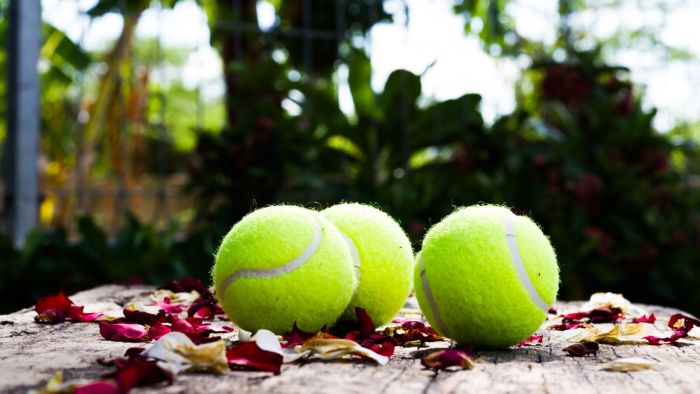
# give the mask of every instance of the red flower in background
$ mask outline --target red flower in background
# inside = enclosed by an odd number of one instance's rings
[[[597,227],[593,226],[588,226],[584,231],[584,236],[589,239],[595,241],[597,248],[598,253],[602,256],[608,256],[612,247],[614,243],[614,239],[608,234],[604,231]]]
[[[566,104],[581,104],[588,96],[592,88],[591,82],[586,79],[577,67],[561,64],[556,64],[547,68],[544,78],[541,84],[543,95],[547,100],[556,100]]]

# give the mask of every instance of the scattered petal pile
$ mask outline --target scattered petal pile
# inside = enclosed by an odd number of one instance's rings
[[[695,327],[700,327],[700,320],[690,317],[680,313],[678,313],[671,316],[668,323],[668,327],[672,329],[672,335],[667,337],[647,336],[643,338],[653,345],[659,345],[665,343],[670,344],[674,344],[680,339],[688,337],[688,333]]]
[[[97,322],[100,334],[108,341],[141,342],[142,346],[129,348],[123,357],[99,363],[113,369],[98,380],[90,381],[82,379],[64,382],[60,373],[55,374],[40,392],[45,393],[72,392],[81,394],[100,393],[127,393],[134,387],[170,384],[178,374],[194,371],[224,374],[232,370],[250,370],[281,374],[283,364],[305,357],[313,357],[323,360],[348,359],[386,365],[397,347],[425,347],[427,343],[446,340],[424,322],[402,318],[394,321],[397,325],[378,330],[365,310],[357,307],[355,321],[344,322],[329,329],[311,333],[300,330],[296,325],[281,337],[267,330],[260,330],[255,334],[226,325],[228,320],[212,292],[198,279],[186,278],[181,281],[172,281],[151,294],[146,302],[132,302],[119,311],[103,313],[87,313],[62,293],[40,298],[36,304],[35,322],[53,324],[64,322]],[[548,327],[574,343],[561,350],[572,357],[596,356],[601,344],[648,343],[653,345],[674,344],[696,327],[700,328],[700,320],[679,313],[672,316],[667,324],[672,333],[666,337],[653,335],[656,316],[638,309],[620,295],[611,293],[595,293],[581,311],[560,314],[552,307],[548,312],[555,323]],[[466,348],[437,349],[421,358],[421,364],[429,370],[465,370],[474,368],[473,350]],[[614,360],[599,366],[600,370],[629,372],[657,368],[647,360],[631,358]],[[543,341],[543,335],[534,334],[514,346],[539,346]]]

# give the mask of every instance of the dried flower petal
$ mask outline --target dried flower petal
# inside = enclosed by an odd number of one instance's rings
[[[45,386],[37,390],[30,390],[27,394],[54,394],[73,393],[77,388],[90,383],[90,381],[83,379],[79,379],[64,381],[62,371],[56,371],[46,383]]]
[[[173,380],[173,375],[168,371],[158,366],[157,362],[153,360],[149,360],[141,356],[113,359],[105,365],[111,365],[116,367],[117,370],[102,377],[115,380],[121,393],[128,393],[133,387],[154,385],[163,382],[167,382],[171,384]]]
[[[594,342],[584,342],[582,343],[577,343],[567,346],[562,350],[570,355],[568,356],[577,357],[582,357],[592,353],[595,357],[599,349],[599,345]]]
[[[647,323],[651,324],[655,323],[656,319],[655,315],[653,313],[649,315],[643,315],[639,317],[637,317],[633,319],[633,323]]]
[[[206,320],[210,320],[214,318],[214,316],[224,313],[220,305],[216,302],[212,300],[207,299],[203,299],[191,305],[188,310],[187,313],[189,317],[195,317],[200,318]]]
[[[454,349],[448,349],[436,351],[422,358],[421,363],[426,369],[443,370],[453,367],[457,367],[462,370],[471,369],[474,367],[474,362],[471,357],[471,351],[463,349],[456,348]]]
[[[668,323],[668,327],[672,329],[672,335],[668,337],[647,336],[643,338],[653,345],[659,345],[663,343],[672,344],[676,342],[680,339],[688,337],[688,333],[695,327],[700,327],[700,320],[694,318],[680,313],[678,313],[671,316]]]
[[[584,323],[576,322],[578,323],[564,323],[552,325],[547,328],[551,330],[563,331],[581,328],[584,327]]]
[[[609,292],[601,292],[592,294],[588,302],[583,307],[584,310],[590,310],[600,308],[612,308],[619,309],[623,312],[628,312],[634,309],[632,303],[626,299],[625,299],[623,295]]]
[[[607,331],[600,331],[597,327],[589,325],[585,325],[586,331],[586,335],[579,339],[581,342],[595,342],[615,345],[627,342],[637,342],[643,340],[643,335],[647,335],[649,326],[639,323],[634,323],[622,326],[615,324],[612,328]]]
[[[331,339],[325,338],[322,333],[306,341],[301,347],[301,351],[310,351],[317,354],[324,360],[334,360],[349,355],[359,356],[364,358],[373,360],[379,364],[384,365],[389,361],[389,357],[380,354],[361,345],[354,341],[346,339]]]
[[[183,307],[180,305],[171,303],[171,299],[169,297],[165,297],[162,301],[157,301],[153,304],[158,308],[168,314],[175,314],[179,313],[183,311]]]
[[[267,372],[271,372],[279,375],[283,361],[283,356],[280,354],[260,349],[256,342],[251,341],[249,342],[241,342],[235,347],[226,351],[226,356],[230,369],[254,370]]]
[[[194,344],[186,335],[178,332],[172,332],[162,337],[147,349],[141,353],[142,356],[152,358],[160,361],[160,366],[165,368],[176,374],[184,370],[207,371],[219,373],[224,373],[228,372],[228,364],[226,356],[226,349],[224,343],[220,340],[215,342],[199,345]]]
[[[355,309],[357,318],[359,331],[361,336],[365,337],[375,332],[376,327],[373,322],[366,310],[362,308],[356,307]]]
[[[543,340],[543,335],[536,335],[534,334],[515,345],[516,347],[520,347],[524,346],[531,345],[541,344]]]
[[[142,325],[134,323],[118,323],[98,322],[100,333],[105,339],[112,341],[119,341],[130,342],[148,340],[148,330]]]
[[[164,310],[160,310],[155,314],[127,307],[126,306],[123,310],[124,318],[123,322],[128,323],[135,323],[145,325],[153,325],[160,322],[164,321],[166,317]]]
[[[169,290],[160,289],[150,294],[150,298],[154,303],[162,308],[163,307],[162,303],[174,306],[183,306],[191,305],[202,298],[197,291],[183,292],[176,293]]]
[[[305,332],[298,328],[295,322],[291,331],[284,333],[283,336],[284,343],[282,344],[283,348],[292,348],[296,346],[301,345],[309,339],[315,336],[317,333],[309,333]]]
[[[399,346],[422,346],[424,343],[445,340],[445,338],[441,336],[430,326],[420,321],[404,321],[400,326],[388,327],[384,330],[384,334],[389,337],[392,338],[394,343]]]
[[[120,394],[122,393],[116,383],[112,380],[106,381],[101,380],[88,383],[74,388],[73,394]]]
[[[66,320],[77,322],[90,322],[95,320],[103,315],[100,313],[85,313],[82,306],[74,304],[63,292],[39,298],[36,302],[35,307],[36,314],[35,321],[39,323],[44,323],[53,324],[60,323]]]
[[[610,361],[598,366],[597,369],[601,370],[617,372],[633,372],[652,369],[658,369],[658,364],[650,360],[636,357],[632,357],[630,358],[622,358]]]
[[[148,337],[154,340],[158,340],[165,335],[169,334],[173,330],[168,326],[163,323],[159,322],[149,327],[148,332]]]
[[[194,291],[198,292],[202,299],[206,299],[215,300],[214,296],[204,284],[198,279],[190,277],[186,277],[179,281],[173,280],[164,285],[160,289],[170,290],[176,293],[185,292],[189,292]]]

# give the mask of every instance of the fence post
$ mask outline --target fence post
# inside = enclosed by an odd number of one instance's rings
[[[7,228],[17,246],[23,245],[27,235],[36,226],[38,213],[38,184],[37,163],[40,120],[39,97],[40,93],[37,66],[41,42],[41,2],[37,0],[10,0],[8,14],[7,53],[8,57],[7,90],[7,135],[5,146],[3,170],[7,189],[6,211],[7,217]]]

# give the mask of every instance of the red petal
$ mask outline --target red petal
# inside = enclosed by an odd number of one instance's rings
[[[543,339],[542,335],[533,335],[515,345],[516,347],[520,347],[528,345],[534,345],[540,343],[542,343]]]
[[[38,315],[34,317],[36,322],[54,324],[62,322],[66,320],[70,308],[73,303],[63,292],[39,298],[35,304],[35,310]]]
[[[648,323],[652,324],[655,323],[656,319],[655,315],[652,312],[652,314],[639,317],[633,319],[633,323]]]
[[[362,336],[365,337],[369,335],[374,332],[376,327],[372,321],[371,317],[369,315],[366,310],[362,308],[356,307],[356,313],[359,331]]]
[[[558,324],[547,327],[552,330],[563,331],[567,330],[580,328],[583,327],[584,323],[561,323],[563,324]]]
[[[174,314],[182,312],[183,308],[181,305],[173,304],[172,305],[170,300],[167,296],[163,301],[158,301],[153,304],[158,307],[163,311],[168,314]]]
[[[35,307],[35,311],[40,314],[45,312],[45,311],[58,309],[59,310],[67,310],[74,303],[62,292],[59,293],[39,298],[36,302]]]
[[[139,310],[135,310],[125,307],[123,310],[124,318],[124,322],[141,324],[144,325],[153,325],[159,322],[165,321],[166,318],[164,310],[159,311],[158,314],[153,314]]]
[[[463,349],[447,349],[434,352],[422,358],[420,363],[426,368],[436,370],[443,370],[453,366],[457,366],[463,369],[469,368],[474,363],[471,359],[471,352]]]
[[[86,313],[82,311],[84,307],[73,303],[63,292],[40,298],[35,305],[35,311],[38,313],[34,320],[40,323],[48,323],[53,324],[62,322],[66,320],[77,322],[91,322],[103,315],[100,313]]]
[[[679,339],[687,337],[689,332],[694,327],[700,327],[700,320],[690,317],[680,313],[678,313],[671,316],[668,323],[668,327],[672,328],[673,332],[670,337],[664,337],[648,336],[643,338],[653,345],[659,345],[664,342],[670,344],[676,343]]]
[[[235,369],[255,370],[269,372],[276,374],[280,373],[283,358],[280,354],[267,351],[260,349],[255,342],[242,342],[237,346],[227,351],[226,354],[230,368]]]
[[[127,349],[124,354],[124,357],[133,357],[140,356],[140,354],[147,348],[143,347],[139,346],[140,347],[132,347]]]
[[[174,292],[189,292],[193,290],[197,291],[203,299],[215,300],[214,296],[209,290],[200,280],[190,277],[186,277],[179,281],[173,280],[169,282],[164,286],[160,288],[170,290]]]
[[[147,359],[141,356],[136,356],[129,358],[120,358],[112,360],[110,363],[116,367],[116,371],[106,375],[103,377],[114,379],[117,383],[121,393],[128,393],[133,387],[153,385],[164,382],[172,383],[173,379],[172,374],[158,366],[156,361]]]
[[[213,319],[215,315],[223,314],[224,313],[221,307],[215,302],[211,300],[205,299],[195,303],[191,305],[187,312],[189,317],[196,317],[201,318],[206,320]]]
[[[382,343],[361,343],[362,346],[371,350],[379,354],[390,358],[393,354],[395,349],[395,345],[391,342],[384,342]]]
[[[71,305],[69,308],[69,312],[67,316],[68,319],[75,322],[91,322],[104,315],[101,313],[87,313],[83,312],[84,307],[77,305]]]
[[[148,332],[145,327],[139,324],[131,323],[115,323],[99,322],[100,333],[105,339],[113,341],[120,341],[129,342],[147,340],[147,336]]]
[[[316,333],[308,333],[301,330],[297,327],[296,322],[295,322],[291,331],[287,332],[283,334],[283,341],[284,339],[283,348],[292,348],[305,342],[309,339],[315,336]]]
[[[403,346],[407,343],[410,342],[420,341],[420,343],[439,341],[444,340],[444,338],[438,334],[428,325],[419,321],[405,321],[401,326],[402,331],[395,328],[390,330],[392,333],[392,338],[396,345]]]
[[[119,389],[115,382],[107,381],[96,381],[83,385],[79,386],[74,389],[74,394],[121,394]]]
[[[189,336],[197,336],[197,331],[187,320],[183,319],[179,316],[175,315],[170,315],[168,320],[170,321],[172,331],[180,332],[185,334]]]
[[[159,322],[150,327],[148,331],[148,337],[154,340],[158,340],[159,339],[163,336],[173,331],[172,330],[169,326]]]

